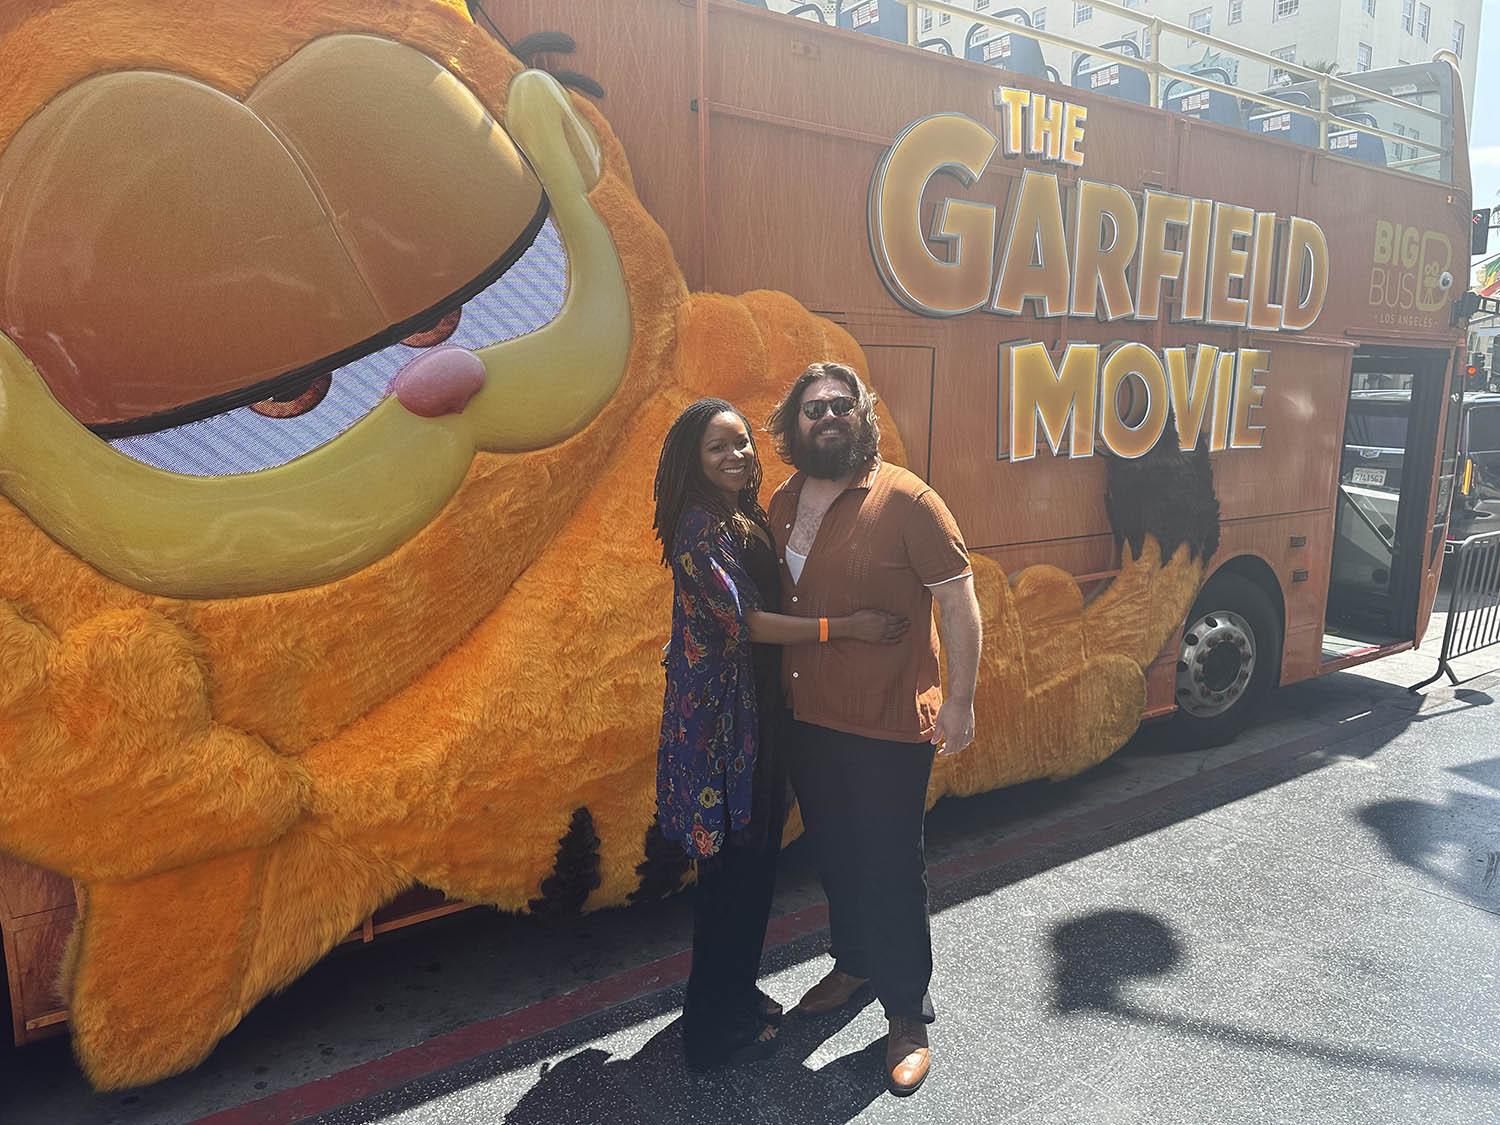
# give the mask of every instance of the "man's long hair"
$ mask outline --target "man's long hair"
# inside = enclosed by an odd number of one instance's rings
[[[669,566],[672,544],[683,513],[690,506],[700,507],[718,518],[742,544],[747,541],[753,523],[764,529],[768,526],[766,516],[757,499],[763,475],[752,428],[739,410],[727,401],[716,398],[705,398],[692,403],[674,421],[666,436],[659,459],[653,490],[655,505],[653,528],[662,546],[662,563]],[[738,495],[737,505],[731,507],[722,491],[709,483],[703,473],[701,448],[703,436],[710,419],[721,413],[730,413],[741,419],[750,437],[751,449],[756,452],[754,465]]]
[[[810,365],[797,379],[767,420],[767,428],[773,438],[778,455],[788,464],[795,464],[800,436],[798,422],[803,396],[812,383],[825,378],[837,379],[845,384],[856,401],[856,408],[850,416],[854,433],[854,454],[856,467],[868,466],[878,454],[880,434],[875,408],[877,399],[851,367],[837,362],[818,362]]]

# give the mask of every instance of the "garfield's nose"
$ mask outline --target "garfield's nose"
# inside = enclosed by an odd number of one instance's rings
[[[394,381],[393,390],[400,404],[413,414],[429,418],[461,412],[484,385],[486,372],[483,362],[474,352],[457,346],[440,346],[417,356],[398,373]]]

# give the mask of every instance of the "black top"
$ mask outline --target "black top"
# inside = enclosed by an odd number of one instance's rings
[[[751,535],[741,558],[745,570],[755,584],[766,612],[780,612],[781,601],[780,568],[774,549],[755,535]],[[755,643],[752,647],[752,656],[760,714],[763,720],[768,714],[782,709],[781,662],[782,645]]]
[[[751,819],[748,825],[730,835],[734,846],[776,849],[780,847],[781,829],[791,803],[784,750],[789,716],[785,708],[781,677],[782,645],[753,643],[752,660],[756,684],[759,736],[752,783]],[[740,556],[745,571],[755,584],[766,612],[780,612],[781,585],[779,561],[774,548],[752,533]]]

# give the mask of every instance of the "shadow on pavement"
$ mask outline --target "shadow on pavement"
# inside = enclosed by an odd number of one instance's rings
[[[1371,803],[1360,809],[1359,820],[1376,835],[1389,858],[1419,873],[1454,896],[1492,911],[1500,912],[1500,804],[1500,799],[1451,790],[1443,803],[1406,798]],[[1500,757],[1450,768],[1451,772],[1500,792]],[[1491,845],[1482,855],[1474,852],[1474,843],[1489,834]],[[1483,866],[1483,875],[1465,873],[1464,862],[1475,868]]]
[[[62,1042],[0,1055],[0,1117],[12,1120],[179,1121],[198,1116],[197,1105],[242,1104],[492,1017],[686,947],[691,919],[682,899],[567,919],[512,918],[478,910],[328,958],[282,994],[262,1002],[197,1071],[124,1095],[89,1095]],[[935,927],[949,908],[1058,866],[1275,787],[1340,760],[1372,755],[1413,725],[1452,711],[1418,715],[1422,700],[1394,684],[1343,673],[1281,689],[1248,749],[1187,754],[1170,751],[1159,727],[1145,726],[1122,751],[1081,776],[1060,783],[1034,782],[969,798],[942,800],[927,817],[928,860],[938,875],[949,858],[958,862],[931,887]],[[777,1120],[843,1125],[883,1093],[883,1039],[814,1070],[804,1063],[841,1025],[789,1020],[776,1058],[717,1076],[693,1076],[681,1064],[676,1023],[668,1024],[626,1058],[605,1054],[594,1041],[679,1010],[682,990],[676,985],[328,1113],[326,1121],[365,1121],[488,1084],[513,1086],[516,1122],[711,1120],[724,1123]],[[1208,1036],[1256,1033],[1130,1008],[1118,988],[1183,954],[1171,933],[1127,958],[1108,937],[1084,927],[1067,940],[1105,957],[1092,976],[1078,972],[1058,986],[1069,1011],[1102,1011],[1143,1022],[1176,1020],[1186,1032]],[[1429,873],[1433,853],[1444,845],[1443,806],[1391,808],[1389,802],[1368,808],[1362,818],[1397,860]],[[796,887],[813,885],[806,854],[794,843],[783,858],[784,909],[799,910],[822,899]],[[822,956],[825,937],[815,933],[766,952],[767,974]],[[1310,1053],[1337,1049],[1262,1036],[1266,1049]],[[1455,702],[1473,708],[1494,702],[1484,691],[1455,692]],[[25,1102],[6,1113],[7,1086]],[[1500,764],[1484,783],[1500,789]],[[1500,801],[1483,812],[1500,824]],[[1284,734],[1291,721],[1312,734]],[[563,1058],[540,1074],[542,1061]]]
[[[681,1007],[681,985],[580,1021],[316,1118],[321,1125],[352,1125],[383,1120],[397,1114],[419,1111],[427,1103],[495,1083],[526,1090],[502,1119],[509,1125],[559,1125],[564,1122],[609,1122],[613,1125],[674,1125],[710,1121],[717,1125],[762,1125],[773,1122],[796,1122],[800,1125],[847,1125],[884,1093],[884,1036],[815,1070],[805,1065],[821,1043],[839,1033],[862,1010],[858,1003],[823,1017],[805,1018],[789,1014],[781,1027],[778,1052],[770,1059],[704,1073],[688,1071],[682,1059],[680,1014],[662,1027],[625,1058],[595,1042],[608,1035],[664,1016]],[[444,1101],[441,1114],[463,1113],[464,1120],[502,1121],[501,1111],[489,1101],[459,1107]],[[769,973],[792,959],[785,948],[766,958]],[[505,1089],[495,1087],[502,1102]]]
[[[812,1072],[804,1064],[818,1046],[856,1014],[811,1020],[788,1017],[778,1038],[779,1049],[772,1059],[702,1075],[686,1070],[681,1059],[681,1019],[673,1020],[633,1056],[617,1060],[600,1048],[590,1048],[542,1070],[537,1081],[505,1119],[507,1125],[552,1125],[563,1120],[622,1122],[622,1107],[632,1106],[643,1124],[712,1121],[719,1125],[787,1121],[816,1125],[842,1125],[856,1118],[885,1092],[882,1072],[884,1038]]]
[[[1112,910],[1090,913],[1053,926],[1050,933],[1053,961],[1052,1013],[1061,1016],[1092,1013],[1215,1042],[1237,1050],[1248,1048],[1359,1070],[1397,1074],[1491,1088],[1500,1087],[1500,1069],[1478,1066],[1453,1066],[1407,1058],[1389,1052],[1353,1049],[1323,1042],[1270,1033],[1242,1025],[1148,1009],[1133,1004],[1126,994],[1130,984],[1143,978],[1161,976],[1191,956],[1187,943],[1167,924],[1152,915],[1134,911]]]

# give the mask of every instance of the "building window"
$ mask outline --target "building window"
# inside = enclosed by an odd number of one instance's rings
[[[1422,4],[1418,5],[1417,23],[1417,34],[1423,42],[1428,42],[1431,17],[1431,10],[1429,5]]]
[[[1369,71],[1372,64],[1372,48],[1368,45],[1360,42],[1357,46],[1356,66],[1356,70],[1360,72]]]
[[[1047,9],[1044,7],[1034,9],[1032,16],[1032,27],[1041,30],[1045,30],[1047,25]]]
[[[1273,66],[1270,71],[1270,86],[1277,86],[1291,83],[1292,77],[1289,72],[1281,68]],[[1279,61],[1296,62],[1296,47],[1294,45],[1270,51],[1270,55]]]
[[[933,26],[933,13],[928,10],[921,10],[920,26],[922,31],[930,31]]]
[[[1414,28],[1414,20],[1415,0],[1403,0],[1402,7],[1401,22],[1402,30],[1409,34],[1413,32]]]
[[[1127,8],[1134,9],[1140,7],[1140,0],[1125,0],[1125,5]]]
[[[975,0],[975,11],[981,11],[986,10],[989,6],[989,0]]]
[[[1083,62],[1089,57],[1085,52],[1079,51],[1073,51],[1071,62],[1071,73],[1076,74],[1087,71]]]
[[[1138,48],[1137,35],[1136,31],[1129,31],[1120,36],[1121,41],[1126,42]]]
[[[1191,12],[1189,16],[1189,26],[1192,31],[1207,34],[1211,33],[1211,26],[1212,8],[1203,8]]]
[[[1362,0],[1362,8],[1365,14],[1372,16],[1375,16],[1375,0]]]
[[[939,24],[942,25],[948,24],[951,20],[951,14],[947,12],[942,12],[939,17]]]
[[[1232,25],[1237,24],[1243,19],[1243,0],[1229,0],[1227,22]]]
[[[1297,15],[1300,8],[1300,0],[1275,0],[1275,5],[1273,11],[1273,19],[1279,19],[1291,17]]]
[[[1075,2],[1074,21],[1075,25],[1091,21],[1093,16],[1093,9],[1092,4]]]
[[[1152,43],[1150,30],[1146,28],[1141,28],[1142,50],[1142,57],[1149,60],[1152,56]]]
[[[1458,21],[1454,21],[1452,25],[1452,48],[1455,54],[1461,58],[1463,54],[1465,32],[1465,28],[1464,24]]]

